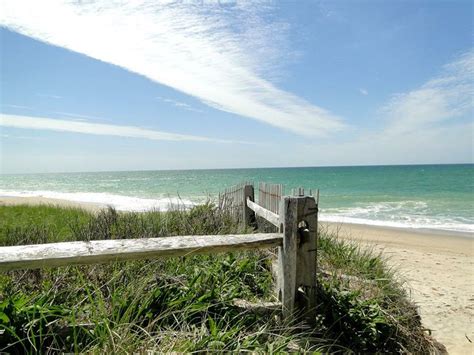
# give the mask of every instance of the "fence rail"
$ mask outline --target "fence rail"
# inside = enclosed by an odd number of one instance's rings
[[[248,198],[247,201],[247,206],[258,216],[262,217],[275,226],[279,228],[281,224],[280,217],[278,214],[274,213],[273,212],[262,207],[258,204],[252,201]]]
[[[314,312],[316,304],[316,268],[318,203],[313,196],[304,196],[304,190],[300,189],[297,196],[283,196],[283,185],[260,183],[259,188],[259,202],[255,203],[254,188],[252,184],[244,184],[227,189],[224,193],[219,195],[218,208],[228,209],[245,225],[254,224],[258,215],[277,227],[280,233],[264,233],[232,235],[179,236],[171,237],[56,243],[33,245],[0,247],[0,271],[97,263],[210,253],[278,247],[277,293],[282,305],[283,317],[291,317],[296,309],[303,310],[308,319],[314,319]]]
[[[6,271],[16,269],[26,269],[112,262],[117,261],[147,259],[161,257],[173,257],[186,255],[212,253],[273,247],[282,245],[282,234],[276,233],[260,234],[224,235],[179,236],[173,237],[91,241],[83,242],[69,242],[0,247],[0,271]]]

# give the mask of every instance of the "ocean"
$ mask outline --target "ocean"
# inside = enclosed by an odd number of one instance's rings
[[[171,204],[180,203],[187,206],[204,202],[208,199],[215,199],[219,191],[244,181],[278,183],[283,184],[287,194],[293,188],[302,187],[320,190],[320,220],[406,228],[416,228],[474,233],[474,164],[460,164],[454,165],[369,166],[342,167],[265,168],[255,169],[191,170],[66,173],[11,175],[0,175],[0,196],[38,196],[84,202],[107,204],[124,211],[143,211],[153,209],[166,210]]]

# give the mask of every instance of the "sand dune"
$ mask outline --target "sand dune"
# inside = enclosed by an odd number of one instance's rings
[[[474,354],[474,327],[473,323],[474,309],[474,239],[467,236],[441,234],[437,232],[389,229],[367,226],[344,224],[325,224],[331,230],[338,230],[340,237],[361,241],[370,245],[383,252],[385,259],[398,270],[401,278],[406,282],[406,286],[410,291],[412,298],[418,306],[424,325],[432,331],[432,335],[440,342],[444,344],[450,354]]]

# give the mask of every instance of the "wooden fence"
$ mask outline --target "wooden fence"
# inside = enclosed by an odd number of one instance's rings
[[[283,184],[271,184],[260,182],[258,192],[258,204],[262,207],[274,213],[279,213],[280,203],[281,199],[283,195]]]
[[[246,215],[241,213],[245,210],[245,195],[253,196],[253,184],[249,182],[244,183],[227,188],[221,193],[219,193],[218,198],[218,207],[223,210],[230,212],[234,218],[245,223],[249,223],[245,218]]]
[[[291,317],[296,310],[303,311],[305,315],[313,319],[316,303],[316,268],[318,204],[314,197],[304,195],[304,191],[300,189],[297,195],[283,196],[283,185],[259,184],[259,202],[255,203],[254,188],[252,184],[243,184],[226,190],[220,197],[218,203],[220,208],[227,208],[246,224],[254,222],[257,216],[263,218],[278,228],[278,233],[262,233],[235,235],[181,236],[172,237],[54,243],[31,245],[0,247],[0,271],[110,262],[118,261],[180,256],[186,255],[278,247],[277,291],[284,317]]]

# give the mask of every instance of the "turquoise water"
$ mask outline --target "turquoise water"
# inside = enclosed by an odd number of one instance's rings
[[[14,175],[0,175],[0,196],[39,196],[114,205],[118,210],[135,210],[140,211],[155,208],[165,209],[179,197],[181,203],[188,205],[205,201],[209,197],[213,198],[220,190],[243,181],[283,183],[287,193],[293,188],[301,186],[320,190],[321,219],[325,220],[413,228],[426,228],[470,232],[474,232],[474,164],[458,165],[381,166],[359,167],[326,167],[205,170],[111,172]]]

